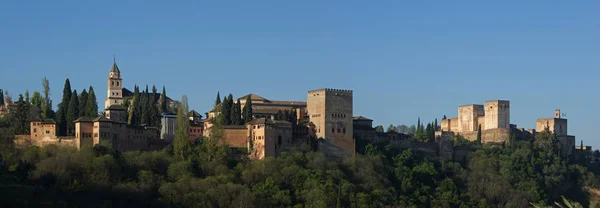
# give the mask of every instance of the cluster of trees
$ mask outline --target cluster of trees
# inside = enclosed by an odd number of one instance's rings
[[[295,125],[296,123],[297,125],[297,113],[295,109],[291,111],[287,110],[281,111],[280,109],[275,116],[274,119],[277,120],[287,121],[290,122]]]
[[[55,118],[57,125],[57,131],[59,136],[73,136],[75,133],[75,125],[73,121],[83,116],[95,117],[98,116],[98,106],[94,90],[91,85],[86,92],[84,88],[79,95],[76,90],[71,90],[70,80],[67,78],[64,85],[62,100],[58,105],[58,109]],[[47,85],[47,79],[44,83],[45,88]],[[45,96],[50,94],[45,92]]]
[[[241,103],[239,99],[235,102],[234,102],[232,94],[230,94],[221,101],[220,94],[218,91],[215,103],[215,109],[218,114],[215,121],[212,122],[221,125],[243,125],[248,122],[252,120],[252,116],[253,114],[252,109],[252,105],[251,96],[247,97],[245,104],[243,108],[241,107]]]
[[[162,90],[162,94],[158,96],[156,87],[152,85],[152,92],[150,92],[147,85],[144,91],[140,92],[139,90],[139,86],[136,85],[134,88],[134,93],[133,97],[131,101],[127,99],[123,101],[123,107],[128,110],[128,124],[136,126],[143,125],[153,126],[158,127],[160,126],[160,114],[170,112],[176,113],[174,108],[170,110],[167,102],[166,91],[164,85]]]
[[[438,124],[437,118],[432,123],[428,123],[425,127],[421,122],[419,117],[418,120],[417,125],[413,125],[409,126],[405,125],[399,125],[395,126],[392,124],[389,125],[386,132],[394,132],[406,134],[410,135],[414,135],[414,138],[421,140],[433,139],[435,135],[435,132],[440,130],[442,128]],[[379,125],[375,127],[377,132],[384,132],[383,126]]]
[[[88,112],[97,112],[96,98],[92,87],[89,88],[89,93],[84,89],[82,93],[78,96],[76,91],[71,92],[68,78],[65,85],[65,92],[68,91],[67,95],[63,97],[65,105],[59,103],[59,112],[55,113],[52,108],[52,101],[50,98],[50,91],[49,82],[45,76],[42,81],[43,92],[34,91],[32,97],[27,89],[24,94],[19,94],[15,109],[11,109],[13,112],[7,115],[2,119],[6,122],[11,123],[11,130],[17,134],[29,134],[29,123],[31,119],[54,119],[58,121],[59,135],[68,135],[67,130],[69,127],[74,128],[74,126],[68,126],[68,121],[74,120],[80,116],[87,115]],[[0,89],[0,106],[12,104],[12,98],[8,92]]]
[[[221,135],[218,128],[212,128],[211,138],[192,142],[186,139],[185,127],[178,127],[177,137],[173,144],[160,151],[134,152],[119,153],[103,146],[87,147],[79,151],[55,146],[40,148],[15,149],[9,136],[0,137],[0,178],[5,185],[0,186],[0,200],[9,207],[34,206],[61,206],[156,207],[393,207],[528,207],[532,204],[541,206],[563,201],[561,195],[586,207],[595,205],[585,192],[585,188],[594,189],[599,187],[598,175],[600,156],[598,152],[585,156],[581,163],[560,157],[560,147],[554,136],[548,132],[541,132],[534,141],[514,141],[502,148],[483,146],[478,146],[465,163],[452,162],[409,149],[405,150],[397,149],[389,145],[368,145],[365,152],[359,154],[354,158],[347,158],[342,161],[331,160],[320,153],[303,148],[284,153],[280,157],[256,161],[229,154],[226,146],[218,145]],[[177,114],[186,113],[185,97]]]

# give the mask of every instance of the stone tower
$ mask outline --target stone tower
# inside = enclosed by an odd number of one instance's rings
[[[495,100],[491,101],[486,101],[484,105],[485,111],[485,127],[482,127],[482,130],[502,128],[510,128],[510,105],[509,101],[503,100]]]
[[[308,92],[307,103],[307,110],[310,121],[315,125],[317,138],[322,139],[318,150],[330,156],[339,157],[354,155],[355,151],[355,144],[353,136],[353,92],[350,90],[336,89],[316,89]]]
[[[107,93],[107,97],[105,101],[105,109],[109,108],[112,105],[121,105],[123,101],[122,88],[122,79],[119,68],[118,67],[115,60],[113,60],[113,64],[110,70],[107,85],[108,83]]]

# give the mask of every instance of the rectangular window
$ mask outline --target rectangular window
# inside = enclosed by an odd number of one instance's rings
[[[345,134],[346,133],[346,129],[344,127],[343,129],[343,133]]]
[[[332,128],[332,133],[335,133],[335,128]]]
[[[341,133],[341,129],[339,127],[337,130],[337,133]]]

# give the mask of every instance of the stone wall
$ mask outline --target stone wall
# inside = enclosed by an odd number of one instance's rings
[[[223,142],[225,142],[229,147],[236,148],[247,148],[248,146],[248,131],[246,127],[244,126],[234,128],[232,127],[224,127],[223,130]]]
[[[499,129],[494,129],[482,130],[481,139],[482,137],[482,143],[501,143],[510,139],[511,135],[511,129],[507,128],[497,128]],[[460,132],[460,135],[464,137],[466,139],[472,141],[476,141],[477,137],[477,131],[473,131],[471,132]]]

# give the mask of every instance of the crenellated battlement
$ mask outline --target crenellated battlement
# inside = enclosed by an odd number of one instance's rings
[[[350,96],[353,92],[352,90],[340,89],[324,88],[320,88],[322,89],[311,90],[307,92],[310,93],[315,93],[326,92],[341,93],[350,94]]]

